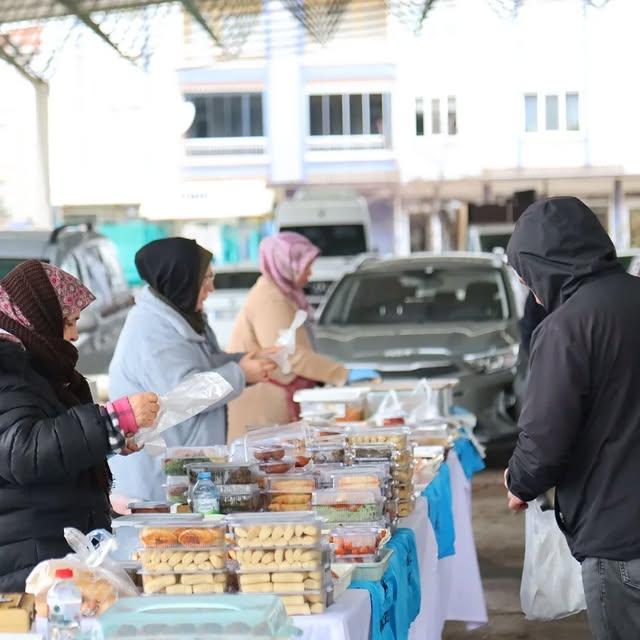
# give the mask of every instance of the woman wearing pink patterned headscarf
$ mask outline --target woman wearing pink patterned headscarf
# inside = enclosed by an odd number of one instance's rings
[[[110,526],[110,475],[105,461],[111,454],[132,452],[136,448],[127,444],[127,436],[153,423],[158,411],[157,395],[147,393],[125,398],[103,407],[93,404],[87,380],[75,369],[78,353],[73,343],[78,337],[77,323],[81,313],[94,299],[90,291],[73,276],[53,266],[30,260],[21,264],[0,280],[0,592],[24,592],[26,578],[31,569],[42,560],[64,556],[69,550],[63,536],[63,527],[74,527],[84,532]]]
[[[284,232],[262,240],[260,247],[260,267],[262,275],[251,290],[235,324],[229,346],[229,350],[252,351],[273,347],[282,331],[289,328],[298,310],[309,311],[309,305],[303,289],[309,280],[313,264],[321,251],[301,234]],[[295,353],[288,359],[293,373],[286,375],[279,373],[268,382],[255,385],[246,389],[240,397],[229,404],[229,442],[242,436],[247,426],[282,424],[298,419],[298,411],[292,397],[296,390],[316,386],[320,384],[343,385],[347,381],[348,371],[339,363],[319,354],[315,350],[311,324],[308,322],[297,330]]]

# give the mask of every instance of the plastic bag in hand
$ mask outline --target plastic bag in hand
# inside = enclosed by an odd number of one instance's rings
[[[557,525],[554,511],[543,511],[536,499],[529,504],[526,514],[526,539],[525,554],[521,587],[521,607],[527,619],[534,620],[550,620],[563,618],[578,613],[586,608],[580,565],[572,556],[565,538]]]
[[[278,366],[283,374],[290,374],[292,370],[289,359],[295,352],[296,348],[296,333],[299,328],[303,326],[306,321],[308,316],[307,311],[297,310],[293,320],[289,328],[280,331],[275,346],[281,348],[276,353],[269,356]]]
[[[64,536],[73,552],[63,558],[49,560],[39,563],[32,571],[26,581],[26,592],[34,595],[36,599],[36,608],[38,616],[46,617],[47,613],[46,599],[49,589],[54,585],[56,569],[69,568],[73,571],[73,581],[82,593],[82,615],[89,617],[99,615],[108,609],[119,597],[135,597],[138,592],[132,580],[122,568],[110,557],[110,553],[117,548],[116,540],[110,533],[102,529],[93,531],[86,535],[74,528],[64,528]]]
[[[137,444],[142,445],[157,439],[165,431],[183,422],[208,409],[219,402],[231,393],[232,387],[223,377],[214,372],[201,372],[188,377],[169,393],[159,398],[159,413],[152,428],[140,429],[132,440]]]

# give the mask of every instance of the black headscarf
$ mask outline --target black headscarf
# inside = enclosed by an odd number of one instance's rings
[[[179,237],[154,240],[136,252],[135,264],[142,279],[148,283],[155,294],[181,314],[198,334],[204,333],[206,321],[203,314],[196,311],[198,297],[208,266],[211,262],[213,255],[194,241]]]
[[[618,262],[614,245],[595,215],[583,202],[574,197],[557,197],[540,200],[530,206],[520,218],[508,244],[507,253],[509,263],[540,300],[549,314],[569,299],[586,281],[621,269]]]

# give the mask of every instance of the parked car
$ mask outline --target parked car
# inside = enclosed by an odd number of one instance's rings
[[[127,314],[133,303],[133,298],[128,288],[115,246],[110,240],[94,231],[91,225],[61,226],[52,231],[0,231],[0,278],[26,259],[35,259],[57,265],[80,280],[96,295],[96,301],[84,311],[78,323],[80,338],[77,344],[80,355],[78,367],[81,372],[91,378],[106,374],[122,327]]]
[[[355,271],[344,276],[332,292],[320,312],[317,335],[319,350],[351,367],[372,368],[380,372],[384,380],[445,377],[460,380],[454,391],[455,403],[476,414],[478,419],[477,434],[479,439],[498,455],[500,449],[508,453],[516,440],[518,404],[514,389],[518,365],[519,335],[516,299],[507,267],[499,255],[453,253],[449,254],[417,254],[410,257],[368,261]]]
[[[204,308],[209,323],[213,329],[220,345],[224,349],[229,341],[236,318],[251,288],[260,276],[259,268],[256,264],[249,263],[230,266],[214,267],[215,278],[214,282],[215,292],[205,300]]]

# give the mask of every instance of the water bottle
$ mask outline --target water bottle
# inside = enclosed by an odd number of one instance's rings
[[[211,473],[206,471],[199,471],[198,478],[192,493],[193,511],[205,515],[220,514],[219,499],[219,494],[218,490],[211,480]]]
[[[81,616],[82,594],[73,581],[73,571],[68,568],[56,569],[55,576],[56,580],[47,595],[48,618],[48,640],[73,640],[80,638],[81,628]]]

